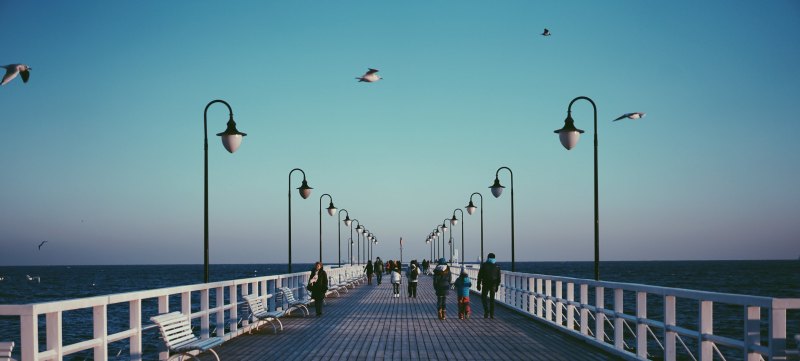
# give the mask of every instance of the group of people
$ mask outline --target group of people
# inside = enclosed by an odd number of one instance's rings
[[[371,285],[373,275],[376,275],[376,281],[379,286],[382,281],[382,276],[385,269],[390,275],[390,280],[393,286],[393,290],[392,297],[396,298],[400,298],[400,285],[402,282],[402,263],[399,261],[389,260],[384,269],[384,263],[378,256],[375,262],[368,260],[364,268],[367,278],[368,284]],[[412,260],[409,265],[409,268],[406,275],[409,280],[407,290],[409,298],[416,298],[417,292],[418,279],[421,272],[418,264],[416,260]]]

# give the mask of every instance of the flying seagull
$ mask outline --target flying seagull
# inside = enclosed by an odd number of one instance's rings
[[[1,67],[7,69],[0,85],[5,85],[15,78],[17,75],[21,75],[23,82],[27,84],[30,74],[31,68],[26,65],[22,64],[10,64]]]
[[[44,240],[46,241],[42,241],[38,246],[38,249],[41,250],[41,248],[44,244],[48,242],[49,241]]]
[[[613,121],[617,121],[623,119],[623,118],[634,119],[639,119],[644,117],[646,113],[638,112],[634,112],[632,113],[628,113],[624,114],[613,120]]]
[[[361,77],[357,77],[354,79],[358,79],[360,83],[361,82],[375,82],[382,79],[381,77],[376,74],[379,70],[375,69],[369,68],[367,72],[363,75]]]
[[[550,29],[544,28],[544,30],[542,34],[540,35],[545,36],[550,36],[551,34],[549,30]]]

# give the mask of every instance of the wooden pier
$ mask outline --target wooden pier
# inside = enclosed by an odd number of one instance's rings
[[[274,334],[270,326],[262,327],[259,332],[235,338],[216,348],[222,361],[241,360],[436,360],[616,360],[620,358],[563,333],[554,328],[498,304],[495,310],[495,319],[484,319],[480,296],[473,293],[471,297],[472,317],[468,320],[458,320],[455,291],[451,291],[448,301],[446,320],[438,320],[436,313],[436,300],[430,277],[421,276],[416,299],[407,297],[405,278],[399,298],[392,298],[392,287],[385,276],[381,285],[377,285],[374,279],[372,285],[363,284],[338,297],[327,297],[322,317],[314,317],[313,305],[309,317],[299,317],[303,313],[295,311],[292,317],[283,318],[284,331]],[[214,360],[213,355],[203,354],[201,360]]]

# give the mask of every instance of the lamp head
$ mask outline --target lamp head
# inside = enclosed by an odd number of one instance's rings
[[[571,116],[571,111],[568,110],[568,114],[565,120],[565,124],[563,128],[558,130],[553,131],[558,134],[559,134],[559,138],[562,145],[568,150],[570,150],[576,146],[580,138],[580,134],[584,133],[584,131],[575,127],[574,125],[574,121]]]
[[[348,227],[350,227],[352,223],[352,221],[349,217],[349,215],[347,215],[345,219],[344,221],[343,219],[343,223]]]
[[[336,213],[337,209],[334,205],[332,201],[331,201],[329,205],[329,207],[327,207],[328,214],[331,216],[332,216]]]
[[[457,225],[458,221],[458,220],[455,214],[454,214],[450,220],[451,225],[453,226]]]
[[[216,135],[220,136],[222,141],[223,145],[228,152],[233,153],[238,149],[241,144],[243,138],[247,134],[241,132],[236,129],[236,125],[231,114],[230,118],[227,124],[227,127],[225,131]]]
[[[473,215],[477,207],[475,206],[471,200],[470,200],[468,205],[465,207],[468,213],[468,214]]]
[[[311,194],[313,188],[309,186],[308,185],[306,179],[303,179],[301,186],[297,188],[300,194],[303,199],[307,199]]]
[[[503,191],[505,187],[501,185],[498,177],[496,177],[493,185],[489,187],[494,197],[499,198]]]
[[[441,227],[442,231],[442,232],[446,232],[448,230],[447,226],[445,222],[444,221]]]

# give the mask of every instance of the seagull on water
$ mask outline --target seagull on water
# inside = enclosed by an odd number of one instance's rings
[[[41,248],[44,244],[48,242],[49,241],[44,240],[46,241],[42,241],[38,246],[38,249],[41,250]]]
[[[371,68],[369,68],[367,72],[363,75],[361,77],[357,77],[354,79],[358,79],[360,83],[361,82],[375,82],[382,79],[381,77],[376,74],[379,70]]]
[[[35,278],[37,282],[40,283],[40,276],[34,276],[26,275],[26,276],[28,280],[29,281],[33,281]]]
[[[634,112],[632,113],[628,113],[624,114],[613,120],[613,121],[617,121],[626,118],[636,120],[634,119],[639,119],[644,117],[646,113],[638,112]]]
[[[24,83],[27,83],[30,75],[31,68],[26,65],[22,64],[10,64],[1,67],[6,69],[6,72],[2,79],[2,82],[0,82],[0,85],[5,85],[19,75],[20,75]]]
[[[543,33],[540,35],[545,36],[550,36],[551,34],[552,33],[548,30],[550,29],[544,28]]]

